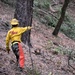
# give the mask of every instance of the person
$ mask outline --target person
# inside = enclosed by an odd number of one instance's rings
[[[23,50],[21,44],[21,34],[28,30],[29,30],[33,27],[28,26],[24,27],[18,27],[19,23],[19,21],[18,20],[14,18],[15,19],[12,19],[10,23],[12,26],[12,27],[8,32],[6,36],[6,49],[8,53],[8,55],[10,50],[9,45],[11,41],[11,48],[16,57],[16,60],[19,66],[20,70],[23,70],[24,66],[25,59]]]

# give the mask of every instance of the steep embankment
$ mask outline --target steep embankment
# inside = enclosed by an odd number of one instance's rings
[[[66,69],[68,69],[67,64],[68,59],[67,58],[67,54],[65,55],[64,56],[63,51],[67,51],[69,49],[74,49],[75,47],[75,42],[64,35],[63,33],[59,32],[59,33],[58,37],[56,37],[52,35],[53,29],[54,28],[48,28],[44,25],[39,22],[35,19],[33,19],[33,25],[34,29],[31,30],[31,42],[33,46],[33,48],[31,48],[31,52],[34,65],[36,69],[40,72],[41,72],[42,75],[47,75],[51,72],[53,72],[54,75],[71,75],[73,74]],[[0,25],[0,75],[26,75],[24,74],[28,75],[29,71],[26,71],[28,70],[26,69],[31,67],[31,62],[29,53],[29,49],[28,46],[23,44],[23,47],[25,55],[25,68],[23,73],[18,71],[17,66],[16,68],[15,61],[16,63],[15,57],[11,49],[9,56],[7,53],[5,49],[5,39],[7,31],[6,29],[8,28],[5,28],[9,26],[6,24],[5,23],[9,22],[13,17],[14,13],[14,9],[10,7],[9,6],[4,4],[0,2],[0,22],[1,20]],[[40,50],[40,54],[38,56],[35,52],[35,50]],[[64,67],[65,65],[65,70],[67,71],[62,70]],[[54,51],[57,51],[57,53],[54,53]]]

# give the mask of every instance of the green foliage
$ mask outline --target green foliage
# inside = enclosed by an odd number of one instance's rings
[[[0,0],[3,2],[10,5],[10,6],[14,7],[16,3],[16,0]]]
[[[70,52],[75,50],[68,48],[64,48],[66,47],[59,45],[57,46],[56,47],[50,39],[44,48],[47,50],[51,50],[49,51],[53,50],[51,51],[58,54],[66,55],[70,55],[68,54],[72,53]]]
[[[55,27],[57,20],[56,22],[56,18],[55,20],[51,15],[45,15],[44,19],[47,21],[46,23],[48,26]]]
[[[56,49],[55,47],[55,51],[59,53],[60,54],[65,55],[69,55],[72,50],[73,49],[67,48],[67,49],[64,47],[60,45],[59,47],[58,45]]]
[[[52,15],[47,12],[49,12],[48,10],[51,3],[51,1],[49,0],[34,0],[34,4],[36,8],[37,7],[36,10],[37,10],[37,8],[39,8],[48,13],[46,14],[42,13],[38,13],[40,12],[38,11],[34,11],[35,14],[33,15],[36,16],[39,21],[44,24],[48,26],[55,27],[57,24],[58,20],[60,17],[61,11],[61,7],[63,6],[59,5],[57,6],[59,7],[55,7],[57,8],[55,9],[59,11],[56,13],[55,12],[53,17]],[[66,35],[72,39],[74,39],[75,41],[75,22],[73,22],[73,21],[69,15],[68,16],[68,11],[65,16],[64,22],[62,24],[60,30]],[[54,18],[54,16],[58,17],[56,18]],[[43,16],[42,17],[42,15],[43,15]]]
[[[61,54],[65,55],[69,55],[69,53],[73,50],[71,49],[66,49],[66,48],[62,46],[59,46],[54,50]]]
[[[57,23],[58,19],[60,17],[60,8],[61,7],[57,8],[58,12],[58,13],[53,16],[58,16],[59,16],[59,17],[57,17],[57,19],[54,17],[49,13],[50,11],[50,7],[51,1],[49,0],[34,0],[34,7],[36,7],[34,11],[34,17],[38,17],[36,18],[42,23],[48,26],[55,27],[55,26]],[[40,13],[38,10],[38,8],[47,13],[43,14],[45,13]],[[35,12],[35,10],[36,10],[36,11]]]
[[[42,8],[46,9],[49,9],[50,1],[48,0],[34,0],[34,6],[40,8],[44,9]]]
[[[70,37],[71,39],[75,40],[75,22],[71,19],[71,17],[69,17],[69,15],[66,15],[64,21],[62,24],[60,29],[66,36]],[[40,13],[37,12],[35,12],[36,13],[36,16],[41,23],[45,24],[47,26],[55,27],[58,21],[58,18],[60,16],[60,11],[57,13],[57,16],[58,16],[57,19],[53,17],[52,15],[49,14],[43,14],[41,15]],[[43,15],[43,16],[42,15]]]
[[[58,47],[54,50],[57,52],[63,54],[62,49],[63,48]]]
[[[42,74],[35,69],[33,69],[27,68],[27,75],[40,75]]]
[[[75,40],[75,22],[70,18],[72,17],[70,17],[67,15],[66,14],[64,21],[64,22],[61,27],[61,31],[66,35],[72,39]]]

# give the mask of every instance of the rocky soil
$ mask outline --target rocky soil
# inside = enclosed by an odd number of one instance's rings
[[[53,36],[52,33],[54,28],[48,28],[44,25],[39,22],[35,19],[33,19],[33,25],[34,29],[31,30],[31,42],[33,46],[33,48],[31,48],[31,54],[33,61],[33,65],[36,70],[42,74],[40,75],[50,75],[51,72],[52,74],[53,75],[75,75],[74,69],[70,67],[68,67],[68,53],[67,53],[70,49],[70,51],[75,49],[75,41],[74,41],[63,34],[64,33],[59,32],[59,33],[58,37]],[[22,42],[22,45],[24,50],[25,56],[25,67],[23,72],[20,72],[17,67],[16,64],[15,56],[14,55],[12,51],[12,49],[8,55],[5,48],[5,40],[8,29],[10,29],[9,24],[8,26],[9,21],[13,18],[14,14],[14,9],[5,4],[0,2],[0,75],[35,75],[36,74],[31,74],[30,69],[31,67],[32,69],[32,64],[29,52],[29,48],[28,46],[23,44]],[[38,55],[36,52],[36,50],[39,50],[40,52]],[[30,71],[30,74],[29,73]]]

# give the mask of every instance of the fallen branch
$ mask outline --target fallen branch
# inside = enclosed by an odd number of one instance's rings
[[[49,6],[51,12],[56,13],[58,12],[58,10],[54,10],[52,7],[52,5]]]
[[[55,15],[50,12],[47,12],[41,9],[37,8],[34,8],[33,6],[33,10],[37,10],[37,11],[42,13],[45,14],[49,15],[50,14],[58,20],[58,19]]]

